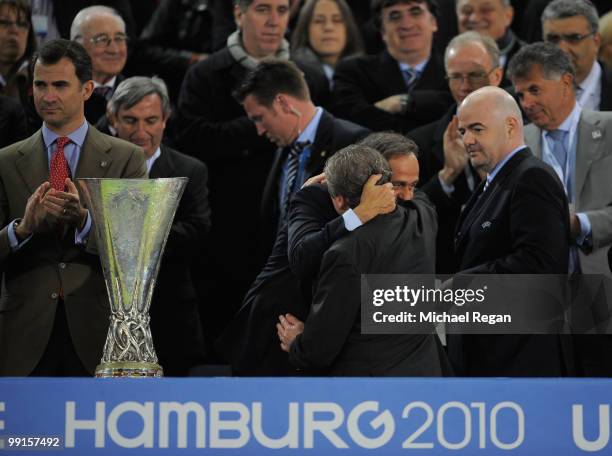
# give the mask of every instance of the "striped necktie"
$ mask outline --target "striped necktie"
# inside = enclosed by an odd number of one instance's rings
[[[402,69],[402,75],[404,78],[406,84],[407,90],[411,90],[418,80],[419,74],[418,70],[417,70],[413,68],[409,68],[405,69]]]
[[[281,196],[281,204],[280,208],[281,216],[281,221],[285,220],[289,211],[289,204],[291,196],[294,192],[297,178],[300,166],[300,158],[302,151],[311,143],[307,142],[300,142],[302,143],[294,142],[289,148],[287,157],[285,175],[283,188],[283,192]]]

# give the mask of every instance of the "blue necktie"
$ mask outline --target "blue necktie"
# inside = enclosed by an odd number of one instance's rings
[[[552,152],[562,169],[565,174],[565,167],[567,159],[567,151],[565,145],[565,139],[568,132],[561,130],[553,130],[548,132],[548,136],[553,140]]]
[[[281,216],[280,220],[282,221],[286,219],[289,209],[289,204],[291,196],[294,192],[296,183],[296,179],[299,171],[300,163],[300,156],[305,147],[309,146],[309,142],[305,142],[301,143],[295,142],[289,148],[287,157],[285,174],[284,179],[283,192],[281,195],[280,214]]]
[[[408,68],[406,69],[402,69],[402,75],[404,79],[406,84],[407,90],[411,90],[417,81],[419,76],[419,74],[418,70],[412,68]]]

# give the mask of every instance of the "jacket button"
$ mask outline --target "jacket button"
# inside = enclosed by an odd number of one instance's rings
[[[59,264],[59,268],[61,269],[65,269],[66,267],[66,263],[62,263],[64,262],[60,263]]]
[[[57,299],[59,296],[59,294],[55,292],[54,292],[50,294],[52,300],[53,299]]]

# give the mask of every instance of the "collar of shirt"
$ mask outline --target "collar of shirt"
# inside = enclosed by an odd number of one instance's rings
[[[423,73],[424,69],[428,62],[429,62],[430,58],[428,56],[428,58],[417,64],[413,66],[403,62],[398,62],[401,71],[405,71],[413,69],[417,71],[418,75],[420,75]]]
[[[582,107],[579,103],[575,103],[575,105],[572,111],[568,117],[561,123],[558,129],[564,131],[568,133],[565,144],[564,144],[569,154],[570,151],[570,145],[573,144],[574,138],[577,133],[577,128],[580,118]],[[543,145],[544,143],[548,144],[548,132],[542,129],[541,139]]]
[[[487,181],[487,185],[490,185],[494,178],[508,161],[517,153],[527,147],[523,144],[512,151],[501,161],[496,165],[492,171],[488,174],[486,179]]]
[[[82,149],[89,126],[86,120],[80,125],[80,127],[67,135],[66,135],[71,141],[64,149],[64,153],[72,174],[75,177],[76,168],[80,155],[81,147]],[[43,123],[42,132],[44,145],[47,151],[48,163],[50,163],[53,152],[55,151],[54,141],[60,136],[48,128],[44,122]]]
[[[602,70],[599,62],[595,61],[589,74],[579,86],[582,92],[578,100],[581,106],[588,109],[599,110],[601,91],[601,78]]]
[[[300,143],[308,143],[312,144],[314,143],[319,124],[322,116],[323,110],[321,107],[317,107],[314,116],[302,132],[298,137],[295,142]]]
[[[154,163],[161,154],[161,152],[160,147],[158,147],[152,156],[146,159],[147,172],[150,174],[152,167]]]
[[[103,84],[101,84],[95,81],[93,81],[94,85],[94,89],[98,88],[99,87],[108,87],[112,89],[114,88],[117,77],[118,76],[113,76],[112,78],[105,83]]]

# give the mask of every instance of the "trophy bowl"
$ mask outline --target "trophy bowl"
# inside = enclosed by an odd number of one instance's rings
[[[166,243],[179,202],[188,181],[186,177],[155,179],[110,179],[88,178],[76,180],[93,219],[96,246],[100,257],[111,309],[110,324],[101,361],[95,372],[95,377],[161,377],[164,373],[158,362],[152,340],[149,323],[149,310],[158,272]]]

